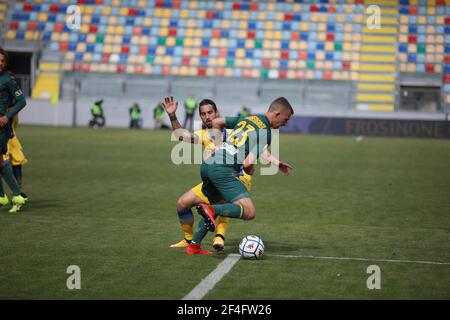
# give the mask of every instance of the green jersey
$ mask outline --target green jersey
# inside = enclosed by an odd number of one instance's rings
[[[6,115],[10,121],[19,111],[25,107],[26,101],[22,92],[17,84],[14,77],[11,73],[5,71],[0,74],[0,116]]]
[[[165,111],[162,105],[160,103],[154,110],[154,118],[159,121],[164,121]]]
[[[141,112],[139,107],[134,107],[130,108],[130,116],[132,120],[139,120],[141,117]]]
[[[196,99],[192,98],[187,98],[185,101],[185,103],[186,113],[190,114],[194,114],[195,110],[197,106],[197,102]]]
[[[254,115],[246,117],[226,117],[226,129],[232,128],[232,130],[224,139],[224,141],[220,149],[213,154],[210,158],[206,160],[206,163],[210,163],[230,165],[238,168],[249,154],[250,153],[254,154],[257,159],[263,151],[271,144],[271,130],[268,118],[264,115]]]

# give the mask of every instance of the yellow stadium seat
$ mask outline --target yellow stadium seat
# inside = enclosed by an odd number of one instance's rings
[[[90,24],[92,19],[91,15],[85,14],[81,16],[81,20],[82,24]]]
[[[128,8],[126,7],[121,7],[119,10],[119,16],[128,16],[129,12]]]
[[[434,45],[430,44],[429,43],[426,47],[426,51],[429,53],[433,53],[436,52],[436,47]]]
[[[243,66],[243,60],[241,59],[235,59],[235,67],[242,68]]]
[[[239,30],[237,33],[237,38],[242,39],[246,39],[247,37],[247,31],[245,30]]]
[[[363,22],[364,17],[363,16],[359,14],[355,14],[353,20],[354,23],[358,23],[358,24]]]
[[[275,15],[275,20],[278,21],[284,21],[284,13],[282,12],[276,12]],[[247,14],[248,16],[248,12],[244,12]],[[247,19],[249,18],[247,17],[246,17]]]
[[[241,49],[236,49],[235,54],[236,57],[239,58],[244,58],[245,56],[245,50],[240,48]]]
[[[8,30],[6,34],[6,38],[10,40],[14,40],[16,37],[16,31],[14,30]]]
[[[409,23],[409,19],[408,16],[404,15],[400,15],[400,23],[403,24],[407,24]]]
[[[86,42],[89,43],[95,43],[96,41],[96,34],[88,34],[86,38]]]
[[[353,33],[351,39],[351,41],[357,42],[359,44],[361,40],[361,35],[358,33]]]
[[[319,32],[317,35],[317,40],[321,41],[325,41],[326,39],[326,33],[324,32]]]
[[[359,62],[360,58],[360,54],[358,49],[357,51],[353,52],[352,52],[351,56],[351,60],[357,62]]]
[[[38,21],[41,22],[46,22],[48,20],[48,16],[47,13],[43,12],[39,13],[38,17]]]
[[[170,20],[166,18],[162,18],[161,20],[160,18],[160,27],[169,27],[170,23]]]
[[[88,33],[89,31],[89,25],[87,24],[81,24],[80,28],[80,32],[83,33]]]
[[[105,43],[103,47],[103,52],[106,53],[111,53],[113,52],[113,48],[112,45],[111,45],[107,43]]]
[[[85,7],[84,12],[81,13],[92,15],[94,11],[94,6],[90,5],[84,5],[80,7]],[[80,10],[83,11],[83,10],[84,9]]]
[[[115,16],[110,16],[108,20],[108,24],[111,26],[115,26],[117,23],[117,17]]]
[[[436,30],[435,32],[435,27],[431,25],[429,25],[426,27],[426,31],[428,34],[428,36],[431,35],[435,34]]]
[[[336,22],[340,23],[344,23],[346,20],[345,16],[341,14],[337,14],[339,15],[336,15]]]
[[[169,33],[169,32],[168,28],[164,27],[161,27],[159,30],[159,36],[162,37],[167,37]]]
[[[86,43],[80,42],[82,43],[78,43],[76,49],[77,52],[85,52],[86,50]]]
[[[147,17],[143,19],[143,26],[152,26],[152,19]]]
[[[51,35],[51,40],[55,42],[61,41],[60,40],[61,34],[56,32],[53,32]]]
[[[108,43],[114,43],[114,35],[110,34],[106,34],[104,37],[104,41],[105,45],[106,43],[110,44]]]
[[[59,89],[60,77],[58,73],[39,73],[37,77],[34,87],[32,91],[32,99],[42,99],[54,101],[58,102],[59,94]]]
[[[166,40],[166,46],[171,46],[169,47],[175,46],[176,42],[176,38],[172,37],[168,37]]]
[[[198,1],[194,0],[195,1],[189,1],[189,9],[197,9],[198,7]]]
[[[325,50],[328,51],[333,51],[334,49],[334,43],[329,41],[328,40],[325,44]]]
[[[102,12],[101,12],[103,16],[107,16],[111,15],[111,7],[104,5],[102,9]]]
[[[224,3],[219,1],[216,1],[215,4],[215,9],[218,10],[223,10],[224,6]]]
[[[434,35],[432,34],[428,34],[426,38],[426,42],[429,43],[433,44],[434,43],[436,42],[436,39]]]
[[[344,61],[348,61],[351,60],[351,52],[343,52],[343,56],[342,56]]]
[[[67,32],[63,32],[62,34],[61,32],[60,41],[67,42],[70,40],[70,34]]]
[[[407,60],[407,54],[405,53],[400,53],[399,52],[398,57],[400,61],[401,62],[405,63]]]
[[[424,26],[427,22],[426,21],[426,16],[418,16],[417,23],[420,24],[424,24]]]

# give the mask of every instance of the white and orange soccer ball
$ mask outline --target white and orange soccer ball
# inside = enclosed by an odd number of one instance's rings
[[[265,247],[263,242],[258,236],[254,235],[248,235],[241,240],[239,246],[239,252],[244,259],[261,259],[264,254]]]

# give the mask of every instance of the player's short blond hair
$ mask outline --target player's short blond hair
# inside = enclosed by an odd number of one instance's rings
[[[294,111],[291,105],[287,99],[283,97],[279,97],[272,102],[268,110],[272,112],[280,112],[286,110],[290,111],[293,116],[294,112]]]

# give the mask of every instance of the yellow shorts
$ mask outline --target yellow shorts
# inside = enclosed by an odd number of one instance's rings
[[[5,161],[6,160],[10,159],[11,161],[11,165],[15,166],[16,165],[23,165],[27,163],[28,161],[25,156],[23,152],[21,144],[16,135],[13,138],[8,140],[8,145],[7,143],[8,150],[7,154],[3,155]]]
[[[205,203],[210,204],[209,200],[208,199],[202,192],[202,183],[199,183],[199,184],[192,188],[191,191],[197,196]],[[250,192],[252,183],[252,178],[250,175],[244,174],[243,176],[239,176],[239,178],[243,183],[246,189]]]

